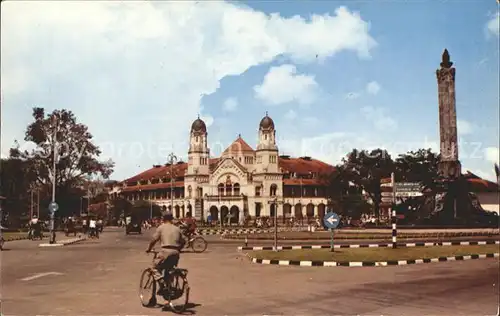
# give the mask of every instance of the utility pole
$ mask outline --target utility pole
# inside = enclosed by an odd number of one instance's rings
[[[56,204],[56,163],[58,154],[57,152],[58,148],[57,143],[57,119],[53,119],[54,125],[53,148],[53,154],[52,177],[52,204]],[[50,214],[50,239],[49,243],[54,245],[56,239],[55,232],[55,222],[54,224],[55,211],[51,211]]]
[[[174,179],[173,166],[175,161],[177,161],[177,158],[173,152],[167,157],[169,157],[170,167],[170,175],[171,193],[171,210],[172,216],[174,213]]]
[[[30,198],[31,196],[30,203],[30,220],[33,219],[34,202],[34,191],[33,187],[31,188],[30,189]]]

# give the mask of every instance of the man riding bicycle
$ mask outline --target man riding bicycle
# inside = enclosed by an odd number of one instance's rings
[[[195,219],[193,218],[191,212],[187,212],[186,214],[186,218],[181,222],[181,228],[183,233],[189,241],[190,237],[195,234],[197,228]]]
[[[158,241],[160,241],[161,249],[156,258],[153,268],[155,280],[160,284],[160,294],[166,285],[162,273],[163,270],[168,271],[177,266],[180,258],[180,251],[184,245],[185,241],[180,228],[173,224],[173,216],[170,212],[163,216],[163,223],[157,229],[146,251],[146,252],[150,252]]]

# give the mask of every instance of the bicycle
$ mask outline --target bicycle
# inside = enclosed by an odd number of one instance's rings
[[[206,240],[197,232],[195,232],[187,241],[183,248],[183,249],[190,248],[196,253],[200,253],[204,252],[207,248],[208,244]]]
[[[163,271],[163,277],[166,287],[160,292],[160,285],[154,278],[154,272],[152,268],[148,268],[143,271],[141,275],[140,284],[139,295],[141,302],[144,307],[153,307],[157,305],[157,296],[160,295],[167,301],[169,306],[174,312],[179,313],[184,312],[188,304],[190,288],[187,279],[188,270],[175,267],[169,271]],[[153,250],[149,252],[154,254],[153,261],[157,258],[158,251]],[[143,291],[150,288],[151,293],[145,295]],[[173,302],[180,298],[182,303],[178,305]],[[184,300],[181,298],[186,293]]]

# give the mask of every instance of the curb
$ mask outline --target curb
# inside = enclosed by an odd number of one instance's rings
[[[39,247],[57,247],[71,245],[80,242],[84,241],[88,238],[83,237],[85,238],[78,238],[62,240],[54,244],[45,243],[43,244],[39,244]]]
[[[305,261],[283,260],[268,260],[255,258],[248,256],[252,262],[258,264],[292,266],[305,266],[312,267],[310,266],[325,267],[364,267],[389,266],[431,263],[453,261],[461,261],[478,259],[495,258],[499,258],[499,253],[490,253],[486,254],[476,254],[465,256],[442,257],[434,258],[426,258],[411,260],[387,261],[380,261],[346,262],[322,261]]]
[[[458,241],[454,242],[430,242],[408,243],[398,243],[398,247],[416,247],[439,246],[450,246],[473,245],[485,245],[500,244],[500,241]],[[334,249],[345,248],[375,248],[392,247],[392,243],[384,243],[382,244],[360,244],[338,245],[334,245]],[[278,246],[277,249],[280,250],[315,249],[330,249],[330,245],[293,245],[291,246]],[[272,246],[266,246],[244,247],[240,247],[236,248],[240,251],[249,250],[272,250],[275,248]]]
[[[420,239],[439,238],[480,237],[491,237],[499,235],[482,234],[470,236],[462,236],[458,234],[419,234],[415,235],[398,235],[398,239]],[[348,236],[349,234],[339,236],[335,236],[335,240],[365,240],[388,239],[392,238],[390,234],[377,236],[378,235],[362,236],[364,237],[356,236]],[[304,240],[305,237],[307,240],[324,241],[330,240],[330,238],[324,237],[313,237],[309,236],[295,237],[284,237],[282,236],[277,239],[282,240]],[[224,236],[225,239],[238,240],[244,240],[246,236],[230,236],[233,235],[238,235],[236,234],[229,234]],[[264,240],[273,240],[273,237],[267,237],[263,238],[248,238],[255,241]]]
[[[201,229],[197,231],[202,235],[228,235],[249,234],[253,234],[268,233],[272,233],[275,231],[272,229],[241,229],[219,230],[211,230]],[[279,229],[278,229],[278,231],[284,231]]]

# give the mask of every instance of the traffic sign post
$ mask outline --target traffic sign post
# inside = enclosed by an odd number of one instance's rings
[[[335,213],[331,211],[330,211],[324,216],[323,221],[325,226],[330,230],[331,236],[330,251],[334,253],[334,229],[337,228],[340,223],[340,217]]]

